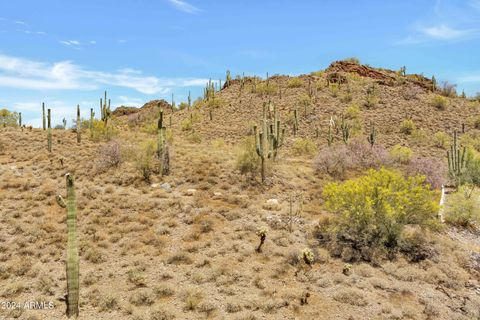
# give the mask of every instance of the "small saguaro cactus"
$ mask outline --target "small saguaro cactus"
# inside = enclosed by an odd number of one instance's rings
[[[189,111],[192,106],[192,105],[191,101],[192,103],[191,98],[191,93],[189,90],[188,99],[188,109]]]
[[[267,231],[267,230],[264,226],[257,231],[257,234],[260,238],[260,242],[256,250],[257,253],[261,253],[262,251],[262,247],[266,239]]]
[[[77,143],[79,144],[81,141],[81,123],[80,112],[80,108],[78,104],[77,106],[77,114],[76,127]]]
[[[467,164],[466,151],[466,147],[463,147],[462,152],[457,144],[457,131],[454,131],[453,143],[451,147],[450,151],[447,151],[447,155],[449,175],[457,187],[458,187],[461,176]]]
[[[283,141],[285,133],[285,128],[281,128],[281,121],[280,121],[278,112],[275,104],[273,104],[273,124],[270,125],[270,134],[271,148],[274,161],[277,158],[278,150],[282,145],[283,147]]]
[[[346,119],[342,119],[341,127],[342,133],[342,138],[345,144],[347,144],[350,136],[350,128],[349,124],[344,120]]]
[[[431,79],[432,83],[432,90],[433,92],[436,91],[437,82],[435,76],[432,75],[432,81]]]
[[[22,127],[22,114],[20,111],[19,116],[19,127]]]
[[[174,93],[172,93],[172,97],[171,104],[172,109],[175,109],[176,105],[175,107]]]
[[[297,110],[295,107],[294,111],[293,130],[294,137],[295,137],[298,129],[298,121]]]
[[[67,209],[67,233],[68,231],[67,244],[66,275],[67,279],[67,290],[66,301],[67,307],[66,314],[68,318],[73,317],[78,317],[79,311],[79,259],[76,230],[77,212],[75,191],[74,186],[74,176],[68,173],[66,174],[67,202],[58,194],[56,198],[58,205]]]
[[[67,121],[64,117],[62,120],[63,128],[65,131],[66,129]]]
[[[225,83],[226,81],[226,83],[227,88],[230,84],[231,78],[230,70],[227,70],[226,73],[226,79]]]
[[[169,160],[169,153],[168,146],[166,140],[166,127],[163,126],[163,110],[160,110],[158,123],[157,128],[157,158],[159,159],[160,167],[160,171],[162,175],[168,175],[170,171]]]
[[[52,150],[52,140],[51,123],[51,110],[49,109],[46,111],[48,112],[47,121],[48,126],[47,135],[47,148],[50,153]]]
[[[46,130],[46,120],[45,116],[46,118],[45,111],[45,103],[42,103],[42,126],[43,130]]]
[[[104,96],[104,100],[100,99],[101,121],[102,120],[104,123],[104,127],[107,127],[108,121],[111,115],[110,105],[111,101],[109,98],[107,107],[107,91],[105,91]]]
[[[90,122],[89,124],[90,136],[93,137],[93,125],[95,113],[93,109],[94,108],[90,108]]]
[[[312,266],[314,262],[314,254],[312,250],[308,248],[306,248],[301,251],[299,258],[299,259],[304,261],[305,263],[311,267],[313,267]]]
[[[371,131],[367,139],[370,144],[372,148],[373,147],[376,141],[376,139],[377,135],[375,126],[372,123]]]
[[[331,146],[332,142],[333,144],[334,136],[332,130],[332,125],[329,125],[328,130],[327,136],[327,140],[328,146]]]

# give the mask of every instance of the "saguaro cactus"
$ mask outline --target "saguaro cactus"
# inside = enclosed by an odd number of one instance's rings
[[[261,177],[262,183],[265,182],[266,161],[271,155],[271,151],[268,140],[268,128],[266,116],[266,109],[264,104],[263,112],[262,127],[262,132],[257,132],[257,128],[258,127],[254,126],[254,132],[256,139],[256,151],[261,160]]]
[[[108,121],[108,120],[110,117],[111,113],[110,108],[110,104],[111,100],[109,98],[107,107],[107,91],[105,91],[104,96],[104,100],[100,99],[101,118],[101,119],[104,123],[104,127],[107,127]]]
[[[328,129],[327,140],[328,146],[331,146],[332,142],[333,144],[334,136],[332,130],[332,125],[329,125]]]
[[[169,160],[169,153],[168,146],[166,140],[166,127],[163,126],[163,112],[164,111],[160,110],[158,123],[157,128],[157,156],[159,160],[160,164],[160,171],[162,175],[168,175],[170,171]]]
[[[47,140],[47,148],[50,153],[52,150],[52,140],[51,123],[51,110],[49,109],[47,110],[48,114],[48,123]]]
[[[191,102],[191,93],[189,90],[188,99],[188,111],[189,111],[192,105]]]
[[[20,111],[19,116],[19,127],[22,127],[22,114]]]
[[[342,138],[345,144],[347,144],[350,136],[350,128],[349,124],[344,120],[346,119],[342,119],[341,127],[342,133]]]
[[[76,127],[77,143],[79,144],[81,141],[81,123],[80,112],[80,108],[78,104],[77,106],[77,114]]]
[[[62,121],[63,127],[63,129],[66,130],[66,127],[67,121],[64,117]]]
[[[294,109],[294,114],[293,131],[293,132],[295,138],[298,128],[298,122],[297,109]]]
[[[68,232],[67,245],[66,273],[67,279],[67,293],[66,298],[67,308],[66,313],[67,317],[78,317],[79,311],[79,259],[77,242],[76,227],[77,214],[76,209],[76,199],[74,185],[74,177],[68,173],[66,175],[67,201],[65,202],[63,198],[59,195],[56,198],[58,204],[63,208],[67,208],[67,228]]]
[[[90,111],[90,120],[89,127],[90,133],[90,137],[93,138],[93,125],[95,113],[93,110],[93,108],[91,108]]]
[[[375,145],[377,135],[375,126],[372,123],[371,131],[367,139],[371,146],[373,147],[374,143]]]
[[[273,112],[274,116],[273,120],[273,124],[270,125],[270,134],[271,146],[273,158],[275,160],[277,156],[278,152],[278,150],[282,145],[283,147],[283,141],[285,130],[285,128],[281,129],[281,123],[280,121],[278,112],[275,103],[273,106]]]
[[[43,130],[46,130],[46,126],[45,111],[45,103],[42,103],[42,126]]]
[[[458,188],[458,184],[459,186],[461,176],[467,164],[466,153],[466,146],[461,150],[457,143],[457,131],[454,131],[453,143],[449,152],[448,150],[447,152],[448,168],[450,177]]]

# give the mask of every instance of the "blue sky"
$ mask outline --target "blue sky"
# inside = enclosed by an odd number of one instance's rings
[[[170,0],[17,0],[0,2],[0,107],[22,112],[24,122],[39,126],[42,100],[52,109],[54,123],[60,123],[62,118],[72,119],[78,103],[85,112],[91,107],[97,108],[103,91],[107,89],[114,105],[141,105],[147,101],[158,98],[170,99],[173,92],[177,102],[185,100],[189,90],[196,96],[200,95],[206,80],[224,78],[226,69],[230,69],[233,74],[261,75],[278,73],[295,75],[325,68],[333,61],[353,56],[370,65],[395,69],[405,65],[408,72],[422,73],[455,83],[471,95],[480,90],[480,0],[423,1],[413,0],[396,1],[288,0],[246,0],[232,1]]]

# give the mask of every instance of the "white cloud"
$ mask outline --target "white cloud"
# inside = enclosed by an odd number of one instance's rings
[[[442,40],[446,40],[457,39],[465,36],[471,34],[472,30],[466,30],[454,29],[444,24],[441,24],[441,25],[424,28],[421,30],[426,36],[437,39]]]
[[[96,44],[97,42],[93,40],[89,41],[90,44]]]
[[[46,32],[42,31],[37,31],[36,34],[41,35],[46,35]]]
[[[129,88],[145,94],[163,94],[167,93],[174,87],[204,86],[208,79],[186,78],[160,78],[153,76],[145,76],[141,71],[128,68],[119,70],[113,73],[86,69],[69,61],[62,61],[54,63],[47,63],[34,61],[0,54],[0,87],[5,87],[38,90],[94,90],[101,87],[110,86]]]
[[[180,0],[168,0],[170,4],[171,4],[176,8],[181,11],[188,13],[195,14],[200,12],[201,10],[198,8],[184,1]]]
[[[143,105],[144,104],[143,100],[139,98],[135,98],[126,96],[120,96],[119,95],[118,100],[120,100],[119,105],[130,106],[138,107]]]
[[[26,26],[28,24],[23,21],[18,20],[13,22],[16,24],[22,25]]]
[[[117,41],[118,43],[122,44],[127,43],[127,40],[121,39]]]
[[[462,83],[480,82],[480,73],[478,74],[476,74],[464,76],[459,78],[457,82]]]
[[[79,46],[80,44],[80,42],[76,40],[61,40],[63,41],[58,41],[61,43],[67,46]]]

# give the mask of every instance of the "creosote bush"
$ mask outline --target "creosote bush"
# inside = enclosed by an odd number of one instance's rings
[[[106,127],[103,121],[94,119],[93,122],[92,130],[91,135],[91,139],[94,141],[98,141],[102,139],[109,140],[110,140],[117,135],[117,131],[114,127],[113,125],[107,125]]]
[[[413,152],[410,148],[397,144],[390,149],[389,153],[392,160],[401,164],[408,164],[412,158]]]
[[[97,165],[99,169],[103,171],[108,169],[112,167],[116,167],[120,165],[122,161],[122,155],[120,145],[117,141],[113,141],[101,146],[98,151],[97,161]]]
[[[415,123],[410,119],[405,119],[401,124],[400,128],[400,132],[405,134],[410,135],[416,128]]]
[[[255,137],[249,136],[243,141],[241,146],[237,153],[236,161],[235,165],[235,169],[240,171],[240,173],[245,174],[249,174],[253,177],[257,173],[259,169],[259,159],[256,152],[256,148]]]
[[[444,97],[436,95],[432,100],[432,105],[439,110],[445,110],[447,106],[447,99]]]
[[[150,182],[151,174],[153,173],[154,165],[154,157],[156,149],[156,142],[152,140],[148,140],[142,143],[141,143],[136,153],[135,160],[135,166],[140,172],[143,178],[146,182]]]
[[[434,143],[436,147],[444,149],[448,146],[450,139],[451,139],[449,135],[444,132],[438,131],[440,132],[435,133],[434,138]]]
[[[370,169],[364,176],[341,183],[329,183],[324,187],[323,194],[326,209],[335,215],[329,222],[319,229],[318,235],[322,240],[331,239],[341,247],[339,255],[346,256],[344,250],[348,248],[348,260],[370,260],[373,248],[379,248],[391,252],[395,251],[402,232],[406,225],[418,225],[422,227],[432,227],[436,226],[438,207],[435,193],[424,185],[424,178],[420,176],[404,178],[399,172],[383,169],[377,170]],[[352,249],[360,254],[352,253]]]
[[[287,85],[289,89],[290,88],[297,88],[302,87],[303,83],[301,79],[297,77],[294,77],[289,80]]]
[[[315,142],[309,139],[305,139],[299,138],[294,141],[292,148],[295,155],[313,155],[317,152],[317,148]]]
[[[450,195],[446,206],[444,212],[445,221],[450,224],[459,227],[472,229],[480,226],[480,205],[477,197],[469,197],[468,195],[469,191],[462,188],[457,192]]]

